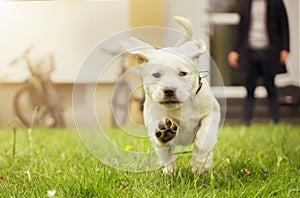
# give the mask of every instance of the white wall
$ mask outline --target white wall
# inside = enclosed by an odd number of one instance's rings
[[[30,45],[35,45],[34,58],[43,54],[50,52],[54,53],[56,61],[57,68],[53,75],[54,80],[60,82],[73,82],[81,63],[91,50],[100,42],[111,35],[128,28],[129,12],[128,5],[128,1],[96,1],[76,2],[41,1],[19,2],[21,1],[0,2],[0,81],[21,81],[28,74],[24,65],[20,65],[12,67],[8,66],[9,62],[15,57],[21,54]]]
[[[209,28],[210,26],[209,15],[207,11],[209,8],[209,0],[184,0],[186,1],[180,0],[164,0],[164,24],[165,26],[179,31],[185,33],[183,28],[176,22],[173,16],[181,16],[187,18],[191,23],[193,27],[193,39],[202,39],[206,44],[209,52]],[[209,53],[205,53],[205,55],[200,57],[199,67],[201,71],[210,71],[210,57]],[[165,35],[165,41],[168,45],[173,45],[180,40],[181,36],[177,37],[171,33]],[[208,82],[210,82],[209,77],[207,77]]]

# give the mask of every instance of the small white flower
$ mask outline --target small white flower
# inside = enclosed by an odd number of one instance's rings
[[[278,156],[277,161],[277,167],[279,167],[283,159],[283,157],[282,156]]]
[[[31,175],[29,170],[26,170],[25,173],[26,174],[29,181],[31,181]]]
[[[49,198],[53,198],[56,193],[56,190],[49,190],[47,191],[47,195]]]

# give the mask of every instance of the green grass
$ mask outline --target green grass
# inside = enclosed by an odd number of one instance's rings
[[[184,154],[177,159],[178,169],[174,175],[162,175],[161,170],[137,173],[121,171],[102,164],[88,152],[82,144],[76,130],[37,130],[30,131],[17,129],[15,145],[13,128],[0,131],[0,197],[47,197],[47,190],[57,190],[55,197],[193,197],[300,197],[300,126],[280,124],[281,125],[255,125],[250,127],[236,126],[224,126],[215,149],[215,156],[213,168],[210,172],[200,177],[191,173],[189,166],[189,160],[192,154]],[[131,142],[133,148],[139,142]],[[112,133],[117,130],[111,129]]]

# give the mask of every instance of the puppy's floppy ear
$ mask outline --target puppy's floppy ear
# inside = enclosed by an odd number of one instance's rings
[[[126,41],[121,41],[120,43],[123,48],[128,52],[131,54],[133,54],[138,55],[138,59],[141,59],[145,61],[148,61],[152,54],[155,50],[151,45],[140,40],[136,38],[132,37],[131,37]]]
[[[179,47],[178,46],[178,51],[188,58],[192,59],[193,61],[197,61],[200,55],[204,54],[206,51],[206,46],[203,40],[199,39],[200,40],[195,40],[189,41],[185,43]]]

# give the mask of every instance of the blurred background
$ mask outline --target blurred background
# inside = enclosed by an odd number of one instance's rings
[[[24,52],[29,46],[34,46],[29,55],[33,65],[39,65],[43,69],[48,66],[45,62],[50,53],[55,59],[55,69],[51,74],[51,78],[54,84],[58,99],[57,101],[61,106],[66,127],[74,127],[74,121],[72,111],[72,89],[78,70],[86,57],[100,42],[114,34],[127,29],[144,26],[160,26],[173,28],[182,31],[181,27],[174,21],[173,16],[177,15],[187,17],[193,25],[195,38],[201,38],[207,43],[209,52],[216,63],[224,81],[226,95],[228,99],[227,116],[226,122],[235,122],[240,116],[241,99],[245,96],[245,91],[241,86],[238,71],[232,69],[227,62],[227,56],[231,46],[231,39],[239,19],[237,12],[239,0],[123,0],[109,1],[19,1],[10,1],[0,2],[0,97],[0,127],[6,127],[16,116],[14,101],[17,93],[24,85],[24,81],[31,75],[26,61],[11,64],[17,57],[24,56]],[[276,83],[279,87],[300,86],[299,58],[300,34],[300,2],[296,0],[284,0],[288,12],[291,42],[291,52],[288,62],[288,73],[277,76]],[[113,87],[121,72],[121,67],[116,66],[113,70],[102,79],[102,86],[97,88],[96,100],[97,114],[104,126],[115,126],[111,114],[111,98]],[[294,93],[284,91],[281,110],[284,120],[299,123],[299,106],[288,105]],[[82,82],[82,99],[77,101],[75,105],[84,106],[89,100],[85,98],[93,93],[94,89],[86,82]],[[264,109],[263,100],[257,103],[262,105],[255,117],[259,120],[263,120],[268,117],[268,110]],[[210,84],[216,89],[220,86],[214,78],[217,69],[209,67],[205,69],[210,71]],[[169,39],[164,35],[149,35],[149,39],[164,41]],[[264,88],[258,87],[256,94],[258,98],[264,98],[266,94]]]

